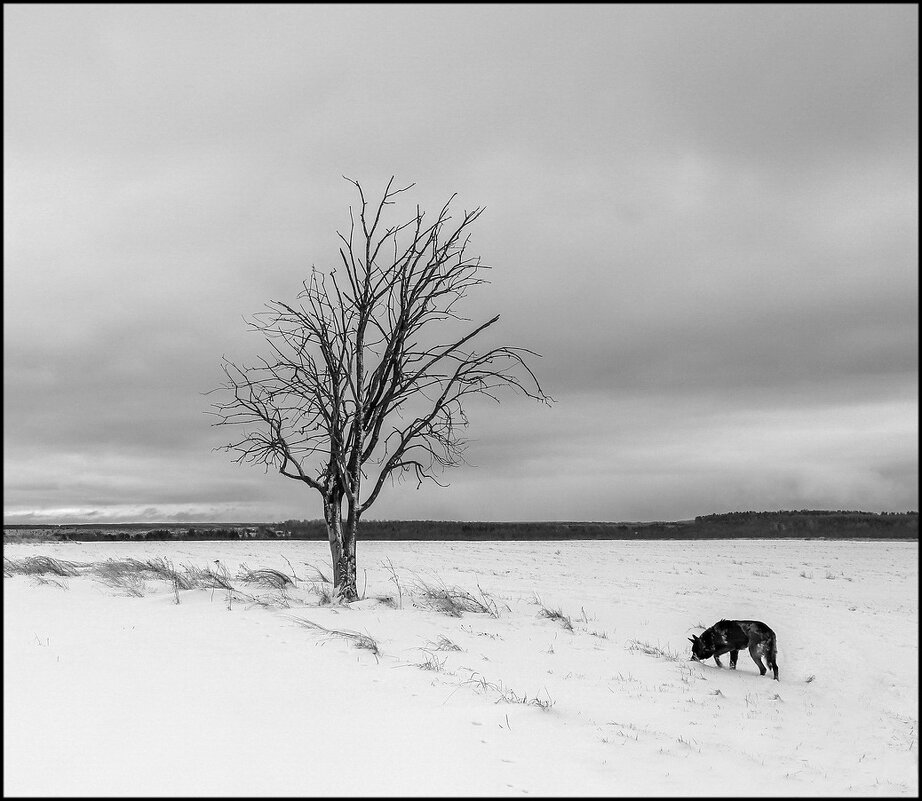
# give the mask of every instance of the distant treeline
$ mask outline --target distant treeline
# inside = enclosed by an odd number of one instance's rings
[[[722,538],[727,537],[800,537],[918,539],[918,512],[892,513],[888,512],[876,513],[853,511],[800,510],[796,511],[756,512],[736,512],[695,517],[694,527],[701,532],[699,536]]]
[[[724,539],[743,538],[918,539],[918,512],[890,513],[802,510],[767,512],[738,512],[700,516],[690,521],[638,523],[574,522],[520,522],[392,521],[362,521],[359,537],[364,540],[469,540],[476,541],[598,539]],[[4,540],[42,539],[87,541],[154,540],[327,539],[323,520],[288,520],[283,523],[264,524],[134,524],[36,526],[18,525],[4,526]]]

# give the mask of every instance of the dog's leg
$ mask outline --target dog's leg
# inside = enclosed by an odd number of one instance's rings
[[[750,646],[749,651],[751,656],[758,668],[761,676],[765,676],[767,671],[761,660],[762,648],[760,644],[754,644]]]
[[[773,644],[767,655],[767,661],[769,666],[772,670],[774,680],[779,681],[779,671],[777,663],[774,644]]]
[[[714,658],[715,662],[718,668],[722,668],[723,666],[718,655],[716,654],[715,653]]]
[[[736,669],[739,650],[732,650],[730,653],[730,670],[735,670]]]

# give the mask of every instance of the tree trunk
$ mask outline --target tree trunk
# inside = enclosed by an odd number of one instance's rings
[[[356,559],[354,538],[350,543],[335,539],[331,539],[330,543],[333,566],[334,584],[334,592],[343,601],[350,602],[358,599],[356,584]]]
[[[324,512],[330,546],[333,571],[334,594],[343,601],[349,602],[357,600],[355,532],[354,526],[343,527],[341,499],[330,499],[324,503]]]

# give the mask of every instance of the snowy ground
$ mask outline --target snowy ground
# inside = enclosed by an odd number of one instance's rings
[[[140,597],[126,595],[88,574],[43,584],[27,574],[4,577],[4,795],[837,795],[914,795],[918,794],[918,543],[785,541],[602,541],[519,543],[359,543],[359,587],[366,599],[349,607],[319,606],[308,562],[329,573],[327,546],[319,542],[72,543],[3,545],[6,558],[44,555],[88,564],[111,558],[167,557],[178,565],[274,568],[300,577],[285,604],[270,590],[233,582],[272,605],[259,605],[221,589],[174,591],[164,580],[145,580]],[[735,672],[689,661],[689,636],[723,617],[761,619],[778,634],[780,683],[761,676],[745,651]],[[455,585],[494,600],[499,616],[468,612],[457,618],[423,606],[414,583]],[[299,624],[294,618],[372,636],[380,654]],[[393,563],[402,592],[402,607],[392,608],[374,597],[400,597],[384,561]],[[542,608],[569,616],[573,628],[539,614]],[[442,636],[461,650],[437,650]]]

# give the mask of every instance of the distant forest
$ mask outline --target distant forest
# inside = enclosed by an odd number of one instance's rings
[[[820,538],[835,539],[918,539],[918,512],[888,513],[801,510],[768,512],[737,512],[700,516],[688,521],[635,523],[579,522],[520,522],[392,521],[362,521],[359,537],[364,540],[487,541],[602,539],[656,540],[661,539],[740,539]],[[39,540],[107,541],[128,540],[200,540],[275,539],[326,540],[326,530],[322,520],[288,520],[282,523],[254,524],[223,523],[207,524],[160,524],[156,523],[60,525],[4,525],[4,541]]]

